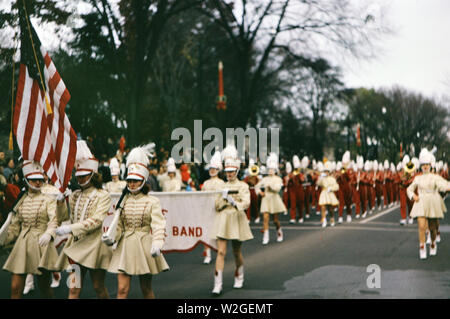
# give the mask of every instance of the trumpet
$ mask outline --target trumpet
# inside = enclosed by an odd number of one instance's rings
[[[251,165],[253,166],[249,167],[249,174],[252,176],[257,176],[259,173],[259,166],[257,165]]]
[[[411,161],[409,161],[404,167],[404,171],[408,174],[412,174],[415,170],[416,169],[414,163]]]
[[[300,173],[300,169],[297,168],[293,170],[293,175],[298,175]]]

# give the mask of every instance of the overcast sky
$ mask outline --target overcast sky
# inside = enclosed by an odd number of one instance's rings
[[[389,17],[395,33],[382,42],[384,52],[375,60],[356,63],[353,68],[343,68],[345,82],[347,86],[354,87],[360,86],[377,88],[382,87],[390,87],[397,84],[408,89],[420,92],[429,97],[441,97],[445,95],[450,96],[450,0],[390,0],[389,5]]]

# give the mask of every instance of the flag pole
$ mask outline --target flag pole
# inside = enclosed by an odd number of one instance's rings
[[[44,95],[46,103],[47,113],[52,115],[52,111],[51,106],[48,100],[46,89],[46,88],[43,81],[42,75],[38,61],[36,52],[34,44],[30,27],[30,23],[28,17],[27,8],[26,10],[25,0],[22,0],[25,13],[25,16],[26,20],[32,47],[34,55],[35,60],[40,78],[42,87],[43,87]]]
[[[9,138],[9,150],[12,151],[13,149],[13,124],[14,104],[14,95],[15,75],[15,64],[14,57],[16,53],[17,47],[15,46],[13,51],[12,58],[12,81],[11,100],[11,128]],[[14,38],[14,43],[16,43],[17,37],[17,32]]]

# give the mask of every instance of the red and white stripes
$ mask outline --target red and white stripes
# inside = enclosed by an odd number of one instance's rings
[[[16,139],[24,160],[34,160],[40,163],[49,177],[61,191],[64,191],[70,179],[75,160],[76,150],[76,135],[65,112],[65,107],[70,99],[70,95],[66,87],[47,52],[41,47],[41,53],[45,63],[43,72],[46,89],[47,98],[51,106],[52,114],[47,112],[44,91],[40,89],[38,81],[30,77],[27,66],[21,63],[20,68],[13,125]]]

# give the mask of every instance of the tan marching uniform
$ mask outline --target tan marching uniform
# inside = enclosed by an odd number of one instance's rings
[[[165,180],[162,184],[162,191],[165,192],[174,192],[181,191],[181,181],[177,178],[176,177],[174,178]]]
[[[72,233],[69,237],[61,254],[58,259],[57,266],[59,270],[65,269],[69,264],[68,257],[78,264],[91,269],[108,269],[112,253],[109,247],[104,244],[101,240],[102,232],[102,224],[111,206],[111,200],[108,192],[102,189],[97,189],[92,186],[84,190],[77,190],[69,196],[70,214]],[[58,220],[63,221],[69,219],[68,212],[66,205],[58,205]]]
[[[170,269],[162,254],[157,257],[151,257],[151,248],[153,242],[159,242],[161,248],[164,241],[166,220],[162,212],[159,199],[153,196],[138,193],[137,195],[129,194],[124,198],[124,204],[117,230],[116,240],[118,241],[118,245],[114,252],[107,272],[116,273],[125,273],[129,275],[135,275],[156,274]]]
[[[233,181],[224,183],[224,189],[228,189],[230,191],[238,191],[238,194],[228,194],[228,196],[232,196],[236,202],[237,208],[233,206],[219,194],[215,202],[215,207],[217,212],[215,217],[211,234],[213,239],[222,239],[244,241],[253,239],[253,237],[245,211],[250,205],[250,193],[248,184],[240,181],[237,178]]]
[[[261,200],[260,212],[265,213],[275,214],[284,212],[287,210],[279,194],[280,189],[281,190],[283,183],[282,179],[276,175],[271,176],[265,176],[255,187],[258,193],[261,189],[261,187],[265,187],[265,196]]]
[[[126,181],[119,180],[118,182],[111,181],[105,184],[105,190],[109,193],[122,193],[123,190],[127,185]]]
[[[58,225],[56,217],[56,201],[49,196],[40,192],[38,193],[26,193],[22,202],[18,208],[17,213],[13,218],[7,234],[6,244],[10,243],[16,240],[15,244],[3,268],[3,269],[15,274],[31,274],[42,275],[41,270],[56,271],[59,269],[55,266],[58,256],[57,250],[54,245],[55,231]],[[45,233],[51,235],[52,239],[48,244],[42,247],[39,244],[39,238]]]
[[[322,190],[320,194],[319,201],[319,205],[321,206],[326,205],[330,205],[335,206],[339,205],[339,202],[336,197],[334,193],[335,192],[339,190],[339,186],[335,178],[331,176],[325,176],[327,177],[319,178],[319,179],[317,183],[318,186],[322,187]]]
[[[206,180],[203,184],[202,191],[216,191],[223,190],[225,187],[225,182],[217,176],[216,176]]]
[[[41,188],[41,193],[51,195],[55,195],[55,196],[59,194],[60,193],[58,189],[58,188],[53,185],[46,183]]]
[[[438,192],[441,191],[445,192],[450,187],[450,183],[437,174],[427,173],[415,177],[412,183],[407,189],[407,195],[412,200],[415,190],[418,189],[419,198],[419,202],[414,202],[414,204],[410,216],[414,218],[416,217],[437,218],[442,218],[444,217],[443,213],[446,212],[446,208]]]
[[[158,175],[157,176],[157,180],[159,184],[159,185],[163,185],[167,180],[170,180],[170,178],[167,171],[165,173]],[[179,180],[181,182],[182,180],[180,171],[177,168],[175,178]]]

